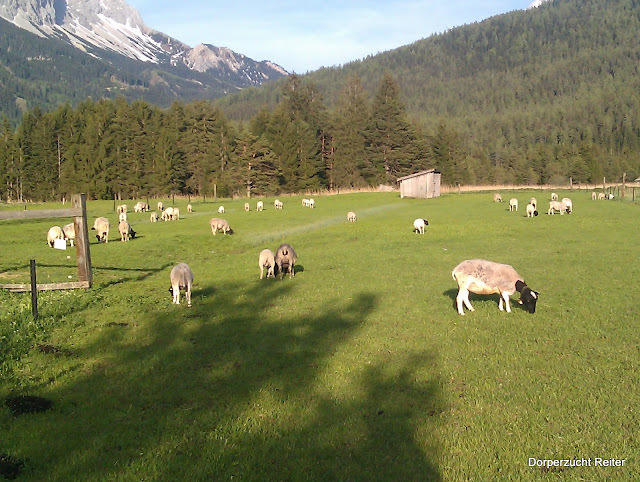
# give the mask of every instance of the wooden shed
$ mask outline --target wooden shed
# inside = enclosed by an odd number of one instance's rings
[[[418,198],[431,198],[440,196],[440,188],[441,172],[436,169],[430,169],[396,179],[400,184],[400,192],[401,198],[407,197]]]

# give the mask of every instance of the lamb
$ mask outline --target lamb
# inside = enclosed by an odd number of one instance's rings
[[[302,198],[302,206],[304,207],[308,207],[309,205],[309,199],[304,198],[303,200]]]
[[[116,209],[117,214],[123,213],[127,213],[127,208],[126,204],[122,204],[124,205],[118,205]]]
[[[297,260],[297,255],[294,249],[287,243],[283,243],[278,247],[275,257],[275,262],[278,267],[280,275],[280,279],[284,278],[283,277],[285,268],[288,270],[290,279],[295,276],[295,271],[294,266]]]
[[[554,192],[552,193],[551,194],[551,201],[558,201],[558,195]]]
[[[521,294],[518,304],[523,304],[530,313],[534,313],[539,294],[529,288],[512,266],[479,259],[464,260],[452,270],[452,278],[457,281],[459,289],[456,301],[458,313],[463,316],[463,302],[468,310],[474,311],[469,300],[469,293],[482,294],[492,294],[496,293],[500,295],[499,308],[503,312],[503,305],[507,306],[505,311],[510,312],[510,296],[517,291]]]
[[[154,223],[158,221],[158,215],[155,211],[151,213],[150,218],[150,222]]]
[[[218,213],[223,214],[225,213],[225,210],[224,206],[219,206],[218,211]]]
[[[149,210],[148,205],[146,202],[137,202],[134,207],[134,212],[138,213],[141,212]]]
[[[160,200],[157,204],[157,210],[161,212],[164,210],[164,207],[162,202]]]
[[[527,217],[531,217],[538,216],[538,212],[535,205],[531,203],[529,203],[526,207],[526,213]]]
[[[245,202],[244,207],[245,212],[249,212],[250,210],[250,204]]]
[[[502,198],[500,194],[498,193],[494,193],[493,200],[495,202],[502,202]]]
[[[274,202],[274,208],[277,209],[283,209],[283,203],[277,199]]]
[[[538,209],[537,208],[537,199],[534,197],[532,197],[529,202],[531,204],[534,206],[534,210]]]
[[[161,215],[161,219],[164,221],[168,221],[172,219],[173,219],[174,210],[175,209],[171,207],[167,207],[162,213]]]
[[[518,209],[518,201],[516,198],[512,198],[509,202],[509,210],[512,211],[517,211]]]
[[[175,221],[179,220],[180,215],[180,211],[179,208],[175,207],[177,208],[173,208],[173,213],[171,217],[171,220],[175,220]]]
[[[427,220],[426,219],[418,218],[419,219],[415,219],[413,224],[414,228],[413,231],[417,234],[424,234],[425,226],[429,224]]]
[[[63,226],[62,228],[64,235],[65,239],[68,239],[70,242],[70,246],[72,247],[74,246],[75,234],[75,227],[74,223],[70,223],[68,224]]]
[[[347,220],[350,222],[356,222],[357,218],[356,213],[351,211],[347,213]]]
[[[315,201],[312,197],[310,200],[309,198],[309,207],[313,209],[315,206]]]
[[[573,209],[572,208],[572,202],[570,198],[565,198],[567,197],[563,198],[562,198],[561,202],[567,207],[567,213],[572,213]]]
[[[260,252],[259,259],[260,275],[260,279],[263,279],[264,268],[267,268],[267,278],[271,277],[275,279],[274,269],[275,271],[275,257],[273,252],[269,249],[265,249]]]
[[[180,263],[171,270],[170,275],[171,287],[169,291],[173,296],[173,304],[179,304],[180,290],[182,288],[184,289],[188,307],[191,307],[191,292],[194,278],[193,273],[189,266],[185,263]]]
[[[591,194],[591,200],[596,200],[597,198],[597,194],[594,190]]]
[[[63,239],[65,238],[63,230],[58,226],[54,226],[49,229],[49,230],[47,234],[47,242],[49,246],[49,247],[53,247],[56,239]]]
[[[193,208],[191,204],[188,204],[187,206],[187,210],[190,214],[191,213],[193,212]]]
[[[108,218],[103,217],[99,217],[94,220],[94,225],[91,229],[97,231],[96,237],[98,242],[103,241],[108,244],[108,238],[110,226]]]
[[[259,212],[263,211],[264,207],[263,201],[258,201],[257,203],[256,210]]]
[[[129,223],[125,221],[121,221],[118,226],[118,230],[120,234],[122,242],[126,242],[130,239],[135,238],[136,233],[131,227]]]
[[[613,193],[609,193],[606,197],[606,199],[612,200],[614,199],[614,195]]]
[[[605,194],[603,193],[598,193],[598,200],[604,200],[605,198]]]
[[[231,229],[227,221],[223,219],[217,218],[212,218],[210,221],[210,225],[214,236],[216,235],[218,230],[222,230],[225,235],[229,232],[231,231]]]
[[[120,213],[119,216],[119,222],[126,222],[128,221],[127,214],[128,213]]]
[[[567,206],[564,203],[557,201],[550,201],[549,206],[548,215],[553,215],[555,211],[559,211],[562,216],[567,210]]]

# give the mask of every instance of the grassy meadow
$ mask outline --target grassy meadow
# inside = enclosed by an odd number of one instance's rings
[[[549,192],[502,192],[503,204],[492,203],[492,193],[450,194],[431,200],[400,199],[397,193],[359,193],[315,197],[316,209],[301,207],[301,197],[282,197],[284,210],[273,210],[273,198],[265,199],[265,212],[243,212],[244,200],[192,204],[195,212],[186,213],[186,201],[180,201],[181,221],[149,223],[149,213],[128,214],[138,238],[121,244],[112,202],[89,201],[89,217],[107,216],[112,224],[109,243],[98,244],[90,230],[94,287],[90,290],[39,293],[40,318],[32,320],[29,295],[0,291],[0,401],[15,395],[38,395],[54,401],[51,410],[17,416],[0,403],[0,455],[20,468],[19,480],[635,480],[639,472],[640,320],[637,297],[640,281],[639,204],[616,201],[591,201],[589,192],[558,192],[573,198],[574,214],[547,216]],[[0,283],[28,282],[29,258],[38,260],[38,283],[76,280],[75,249],[53,250],[45,244],[47,229],[63,220],[0,221]],[[468,258],[484,258],[513,265],[532,289],[541,292],[535,315],[529,314],[513,301],[511,314],[498,311],[498,296],[470,296],[476,311],[459,317],[455,308],[456,284],[451,277],[453,266]],[[275,251],[281,242],[289,242],[299,254],[295,278],[259,280],[258,255],[265,246]],[[192,308],[170,304],[169,271],[178,262],[190,264],[195,276]],[[529,467],[528,459],[592,459],[592,467]],[[213,216],[228,219],[234,234],[213,236],[207,222]],[[524,209],[531,195],[538,197],[541,215],[527,220]],[[596,457],[626,459],[624,467],[594,467]],[[430,222],[423,237],[412,232],[412,221],[421,216]],[[510,196],[521,201],[518,213],[507,211]],[[359,215],[356,224],[345,221],[350,209]],[[223,216],[216,213],[220,203],[227,209]]]

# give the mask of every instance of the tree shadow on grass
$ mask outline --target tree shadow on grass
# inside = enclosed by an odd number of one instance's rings
[[[441,478],[435,460],[439,452],[433,433],[440,422],[442,408],[435,353],[400,354],[391,360],[362,361],[353,340],[377,307],[377,294],[362,292],[349,302],[334,298],[304,313],[295,315],[294,283],[269,282],[258,284],[232,284],[194,292],[193,307],[168,305],[140,320],[136,329],[104,330],[77,353],[85,365],[75,376],[48,388],[57,410],[10,427],[13,435],[30,432],[29,443],[19,449],[30,460],[29,476],[65,480],[79,477],[170,480],[275,479],[379,479],[392,478],[434,480]]]

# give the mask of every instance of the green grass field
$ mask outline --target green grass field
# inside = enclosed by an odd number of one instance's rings
[[[109,244],[97,244],[90,230],[95,286],[89,291],[40,292],[38,321],[30,316],[30,295],[0,292],[0,400],[17,395],[38,395],[54,401],[52,410],[14,416],[3,403],[0,407],[0,455],[22,462],[20,480],[636,480],[640,469],[639,413],[640,387],[640,311],[637,298],[640,285],[639,204],[615,201],[591,201],[589,192],[558,192],[573,198],[574,214],[525,218],[524,209],[531,194],[538,198],[541,212],[547,212],[549,192],[501,192],[506,202],[513,195],[521,201],[519,213],[508,213],[508,203],[493,204],[492,193],[451,195],[429,200],[400,199],[397,193],[366,193],[316,197],[316,210],[301,207],[300,197],[283,197],[284,209],[275,211],[270,197],[263,213],[243,211],[244,200],[225,201],[226,215],[235,234],[212,236],[208,223],[221,203],[194,204],[194,213],[186,213],[186,201],[180,203],[181,221],[151,224],[147,213],[128,216],[139,237],[126,244],[118,240],[112,202],[88,202],[90,221],[104,214],[113,222]],[[76,280],[75,251],[49,249],[45,241],[48,228],[62,220],[0,221],[0,283],[28,282],[29,258],[38,260],[38,283]],[[476,311],[459,317],[455,308],[456,284],[451,277],[453,266],[468,258],[484,258],[513,265],[540,297],[535,315],[527,313],[514,301],[511,314],[498,311],[498,297],[470,296]],[[295,279],[259,280],[258,253],[265,247],[275,250],[282,241],[294,246],[299,258]],[[170,304],[169,271],[177,262],[188,262],[195,275],[192,308]],[[529,467],[529,459],[591,459],[592,467]],[[412,222],[418,216],[429,220],[425,236],[412,233]],[[595,467],[595,458],[626,460],[623,467]],[[358,213],[356,224],[345,221],[349,209]]]

